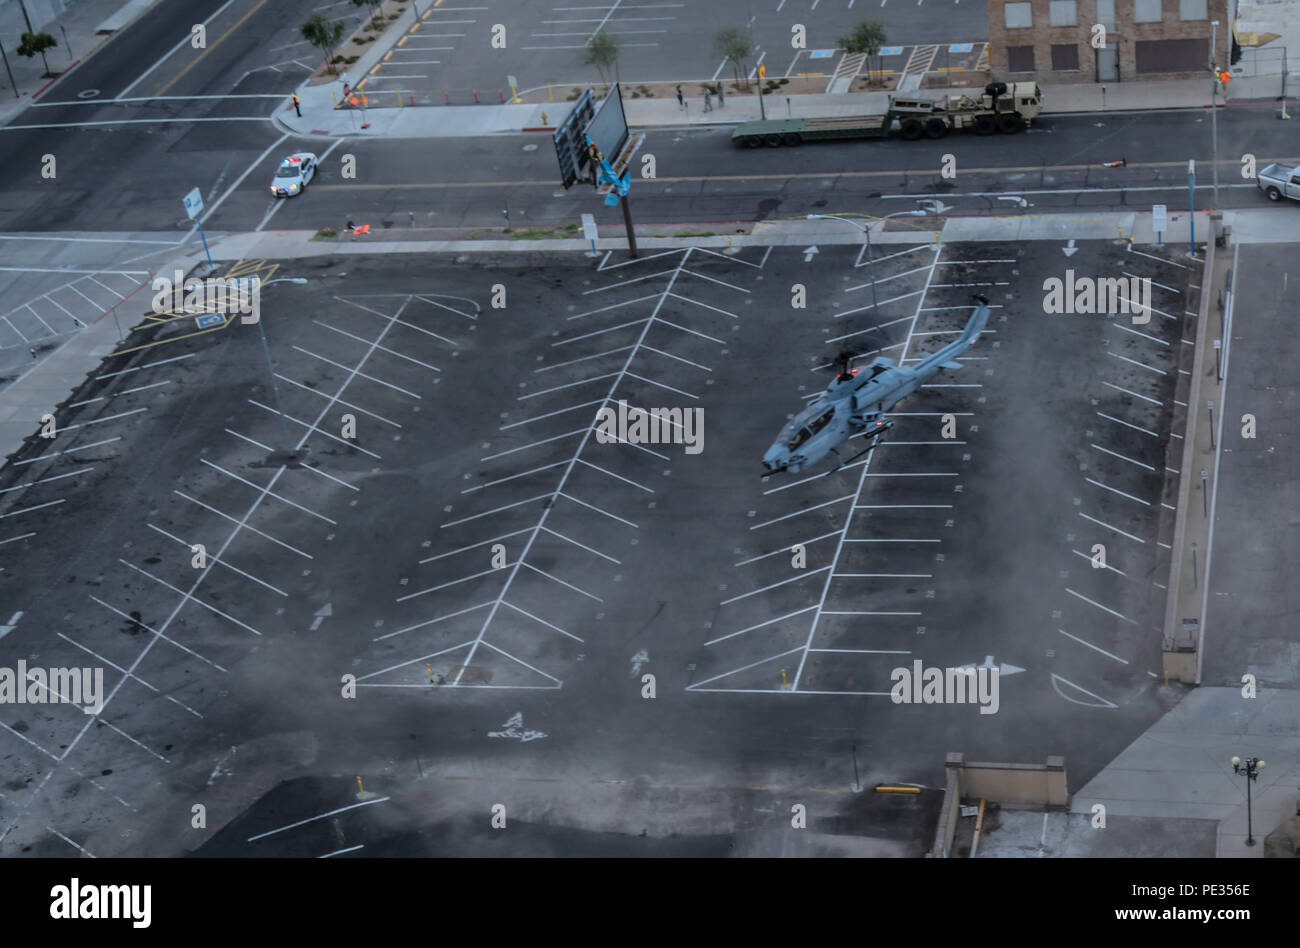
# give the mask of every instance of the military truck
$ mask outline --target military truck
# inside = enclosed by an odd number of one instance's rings
[[[742,123],[733,132],[732,143],[752,148],[797,145],[805,141],[870,138],[884,138],[896,133],[906,141],[924,138],[941,139],[951,131],[973,130],[977,135],[1013,134],[1031,125],[1043,110],[1043,94],[1035,82],[1015,82],[1009,87],[1004,82],[990,83],[981,96],[946,96],[937,100],[892,95],[885,114],[797,119],[775,119]]]

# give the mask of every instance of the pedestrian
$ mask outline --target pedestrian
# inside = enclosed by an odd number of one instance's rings
[[[681,85],[676,85],[676,96],[679,103],[679,109],[685,108],[686,106]]]
[[[297,116],[301,118],[300,100],[296,92],[292,94],[292,103]]]
[[[720,81],[717,90],[719,102],[719,107],[725,108],[725,103],[724,82]]]
[[[704,99],[704,111],[708,112],[712,111],[711,93],[709,88],[706,86],[703,93]]]

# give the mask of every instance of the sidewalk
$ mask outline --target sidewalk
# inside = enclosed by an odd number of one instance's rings
[[[392,92],[369,95],[363,118],[371,127],[361,131],[361,109],[335,109],[334,102],[342,100],[342,80],[319,85],[299,87],[303,117],[278,107],[273,119],[283,130],[300,135],[398,138],[467,137],[552,129],[572,110],[571,102],[511,105],[441,106],[398,106],[399,94]],[[1210,80],[1205,79],[1094,84],[1043,85],[1047,121],[1060,114],[1202,108],[1210,107]],[[683,111],[674,99],[623,99],[628,126],[635,129],[735,124],[761,119],[757,96],[728,96],[724,104],[705,114],[697,101]],[[888,107],[889,92],[764,96],[763,107],[768,118],[797,118],[880,113]],[[1277,96],[1281,77],[1234,78],[1230,101],[1268,100]],[[945,95],[982,94],[982,88],[953,88],[920,92],[938,98]],[[363,74],[364,59],[348,69],[353,78]]]
[[[50,0],[27,0],[27,10],[35,30],[50,33],[59,44],[44,54],[52,72],[66,75],[111,38],[112,33],[98,34],[100,27],[123,29],[154,6],[160,0],[64,0],[66,10],[56,18]],[[55,80],[44,75],[45,68],[40,55],[27,59],[16,52],[22,34],[27,30],[22,11],[16,0],[0,5],[0,36],[13,78],[0,65],[0,125],[7,123],[30,104],[36,96]]]

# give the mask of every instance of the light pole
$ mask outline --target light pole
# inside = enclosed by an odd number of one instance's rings
[[[1219,74],[1217,68],[1217,56],[1215,46],[1217,39],[1217,28],[1220,21],[1212,21],[1211,68],[1214,76],[1212,84],[1212,167],[1213,191],[1215,209],[1219,207],[1218,177],[1217,162],[1217,93],[1219,86]]]
[[[1253,818],[1251,796],[1251,783],[1258,778],[1258,772],[1266,767],[1265,761],[1255,757],[1249,758],[1244,761],[1235,755],[1231,760],[1235,774],[1244,774],[1247,779],[1248,811],[1248,838],[1246,842],[1246,846],[1254,846],[1252,822]]]
[[[267,364],[268,370],[276,401],[276,406],[280,416],[282,434],[287,460],[292,461],[296,452],[291,445],[277,381],[273,367],[262,320],[260,314],[257,322]],[[258,289],[280,282],[288,282],[299,285],[305,284],[309,281],[305,278],[279,278],[264,283],[260,283]]]
[[[825,219],[836,219],[850,224],[862,230],[864,234],[871,278],[873,317],[878,320],[878,310],[877,295],[870,237],[870,224],[864,225],[852,219],[836,215],[808,214],[806,219],[810,220]],[[887,215],[876,219],[884,221],[895,217],[910,216],[914,217],[924,216],[926,212],[922,210],[908,210]]]

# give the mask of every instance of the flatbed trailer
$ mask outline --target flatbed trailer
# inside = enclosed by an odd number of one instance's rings
[[[950,95],[938,100],[897,96],[890,97],[888,110],[882,114],[751,121],[738,125],[732,132],[732,143],[752,148],[800,145],[804,141],[887,138],[893,134],[896,126],[899,137],[909,140],[942,138],[954,131],[973,131],[976,135],[1014,134],[1033,124],[1042,111],[1043,96],[1040,88],[1033,82],[1016,82],[1009,87],[1004,83],[990,83],[982,96]]]
[[[798,119],[754,121],[741,124],[733,131],[732,138],[734,143],[756,148],[764,146],[797,145],[804,141],[857,139],[864,138],[883,138],[888,136],[895,117],[893,111],[880,115],[844,116]]]

